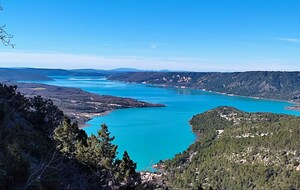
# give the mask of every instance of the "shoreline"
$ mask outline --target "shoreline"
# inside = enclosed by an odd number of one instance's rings
[[[300,111],[300,104],[298,103],[297,103],[294,105],[285,107],[286,111],[287,110]]]
[[[90,113],[84,114],[84,117],[87,117],[87,119],[84,123],[83,125],[79,126],[79,129],[83,129],[92,125],[89,124],[87,123],[93,119],[93,117],[98,117],[105,116],[109,114],[114,111],[116,110],[108,110],[110,111],[106,111],[99,113]]]
[[[132,107],[124,108],[120,108],[109,110],[99,113],[86,113],[88,114],[84,115],[85,118],[86,116],[86,121],[84,121],[84,124],[78,127],[81,129],[83,129],[90,126],[90,125],[86,123],[93,119],[93,117],[100,117],[109,115],[111,112],[122,109],[138,109],[145,108],[143,109],[148,108],[155,108],[155,106],[153,107]],[[164,107],[166,107],[166,105],[162,106],[157,106],[157,108]],[[78,116],[81,117],[82,117],[82,116]]]
[[[180,89],[186,89],[199,90],[203,92],[213,93],[216,94],[230,96],[238,97],[255,99],[262,100],[275,101],[289,103],[295,105],[292,105],[284,107],[284,109],[298,111],[300,111],[300,102],[297,102],[289,100],[285,100],[268,98],[252,96],[248,96],[242,95],[231,94],[220,92],[203,89],[193,87],[181,86],[174,86],[163,84],[157,84],[143,83],[131,82],[115,80],[111,80],[114,81],[115,81],[127,83],[140,84],[145,85],[149,87],[169,88]]]
[[[11,82],[10,85],[18,85],[17,91],[25,96],[29,97],[36,96],[40,96],[46,99],[51,99],[54,105],[58,107],[62,111],[72,120],[78,122],[79,128],[83,128],[88,126],[87,122],[91,120],[93,117],[100,116],[108,115],[112,111],[117,109],[136,108],[159,107],[165,107],[165,104],[160,104],[150,103],[131,98],[120,97],[116,96],[106,95],[101,95],[89,92],[79,88],[60,86],[46,84],[34,83],[29,83]]]

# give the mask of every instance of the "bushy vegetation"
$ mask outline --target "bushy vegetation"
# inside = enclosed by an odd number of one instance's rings
[[[191,122],[194,131],[200,133],[200,137],[198,141],[191,146],[188,150],[172,159],[165,162],[165,175],[172,188],[185,189],[257,189],[300,189],[300,143],[299,139],[300,129],[300,118],[293,116],[264,113],[247,113],[228,107],[221,107],[201,114],[194,116]]]
[[[112,143],[115,137],[111,137],[107,125],[102,125],[97,135],[88,136],[83,130],[79,129],[76,122],[72,123],[50,100],[45,100],[40,97],[25,98],[22,94],[18,93],[15,86],[7,86],[0,83],[0,189],[123,189],[136,188],[140,182],[140,177],[135,171],[136,165],[130,158],[127,152],[124,152],[123,159],[116,158],[117,154],[117,146]]]

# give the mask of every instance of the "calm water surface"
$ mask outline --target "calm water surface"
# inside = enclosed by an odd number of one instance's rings
[[[256,112],[268,112],[300,115],[300,112],[284,109],[291,104],[286,102],[256,99],[234,96],[230,96],[190,89],[163,88],[150,86],[139,84],[131,84],[106,80],[104,77],[92,78],[81,77],[73,78],[59,77],[55,76],[55,81],[43,81],[43,83],[60,86],[77,87],[92,93],[132,98],[153,103],[161,103],[166,105],[166,107],[160,108],[138,108],[118,110],[111,112],[108,116],[96,117],[87,123],[91,126],[85,128],[87,134],[96,133],[102,123],[106,123],[108,125],[112,135],[116,137],[114,143],[118,145],[118,151],[121,157],[124,150],[128,151],[131,157],[138,165],[138,170],[147,170],[151,169],[151,165],[161,160],[172,158],[176,154],[184,150],[195,141],[195,136],[192,132],[188,122],[194,115],[219,106],[232,106],[245,111]]]

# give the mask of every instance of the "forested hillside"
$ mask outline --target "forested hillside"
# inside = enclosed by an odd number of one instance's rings
[[[117,158],[117,146],[113,144],[114,137],[111,136],[106,125],[104,123],[99,130],[97,135],[88,136],[84,131],[79,129],[77,123],[73,123],[53,104],[51,100],[45,100],[40,97],[26,98],[16,90],[16,86],[7,86],[0,83],[0,189],[108,189],[122,189],[137,188],[140,183],[140,175],[135,171],[136,165],[130,158],[127,152],[124,152],[122,160]]]
[[[300,72],[282,72],[260,71],[252,71],[250,72],[217,73],[186,72],[141,72],[117,74],[109,76],[108,79],[129,82],[133,82],[178,87],[184,88],[187,87],[199,89],[203,89],[216,92],[239,95],[283,100],[300,101]]]
[[[233,189],[300,189],[300,143],[299,139],[300,131],[300,118],[294,116],[265,113],[248,113],[240,111],[230,107],[220,107],[192,117],[190,122],[194,132],[198,133],[200,137],[198,141],[191,145],[188,150],[181,154],[176,155],[174,159],[166,161],[163,165],[165,178],[173,189]]]

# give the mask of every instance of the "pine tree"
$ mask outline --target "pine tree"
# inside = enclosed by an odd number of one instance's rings
[[[59,127],[54,130],[54,134],[53,137],[56,142],[57,148],[59,151],[65,155],[70,158],[74,158],[75,156],[76,148],[76,144],[83,141],[88,138],[87,137],[78,127],[77,121],[72,124],[70,119],[66,117],[64,117],[63,121],[60,127]]]
[[[53,129],[57,128],[62,120],[63,120],[63,112],[58,109],[53,103],[52,100],[48,99],[44,99],[40,96],[36,96],[32,98],[30,98],[30,110],[28,110],[28,116],[34,125],[39,126],[37,129],[49,132],[51,134],[53,133]]]
[[[126,184],[130,184],[137,179],[137,174],[135,170],[137,165],[131,160],[127,152],[128,151],[124,151],[123,157],[122,160],[117,162],[118,168],[118,176],[119,180],[125,182]]]
[[[102,169],[104,168],[109,169],[113,169],[114,165],[114,161],[116,157],[117,151],[116,153],[117,146],[112,144],[114,137],[110,137],[110,132],[109,134],[108,127],[104,124],[103,124],[98,132],[98,135],[96,136],[93,134],[85,140],[78,141],[76,144],[76,158],[81,162],[96,170]],[[81,136],[85,136],[79,133],[78,135]]]
[[[101,161],[102,165],[108,168],[112,169],[114,160],[116,157],[117,151],[117,145],[112,144],[112,140],[113,141],[115,137],[110,137],[110,133],[108,130],[108,129],[107,125],[103,124],[102,123],[101,128],[98,132],[98,134],[97,139],[98,137],[100,141],[101,153]]]
[[[88,146],[83,148],[84,151],[85,149],[85,154],[84,152],[85,159],[83,160],[82,161],[86,163],[90,167],[95,169],[95,170],[99,169],[98,170],[104,167],[103,164],[103,155],[102,157],[103,148],[101,145],[101,141],[94,135],[93,134],[88,138],[87,143]]]

